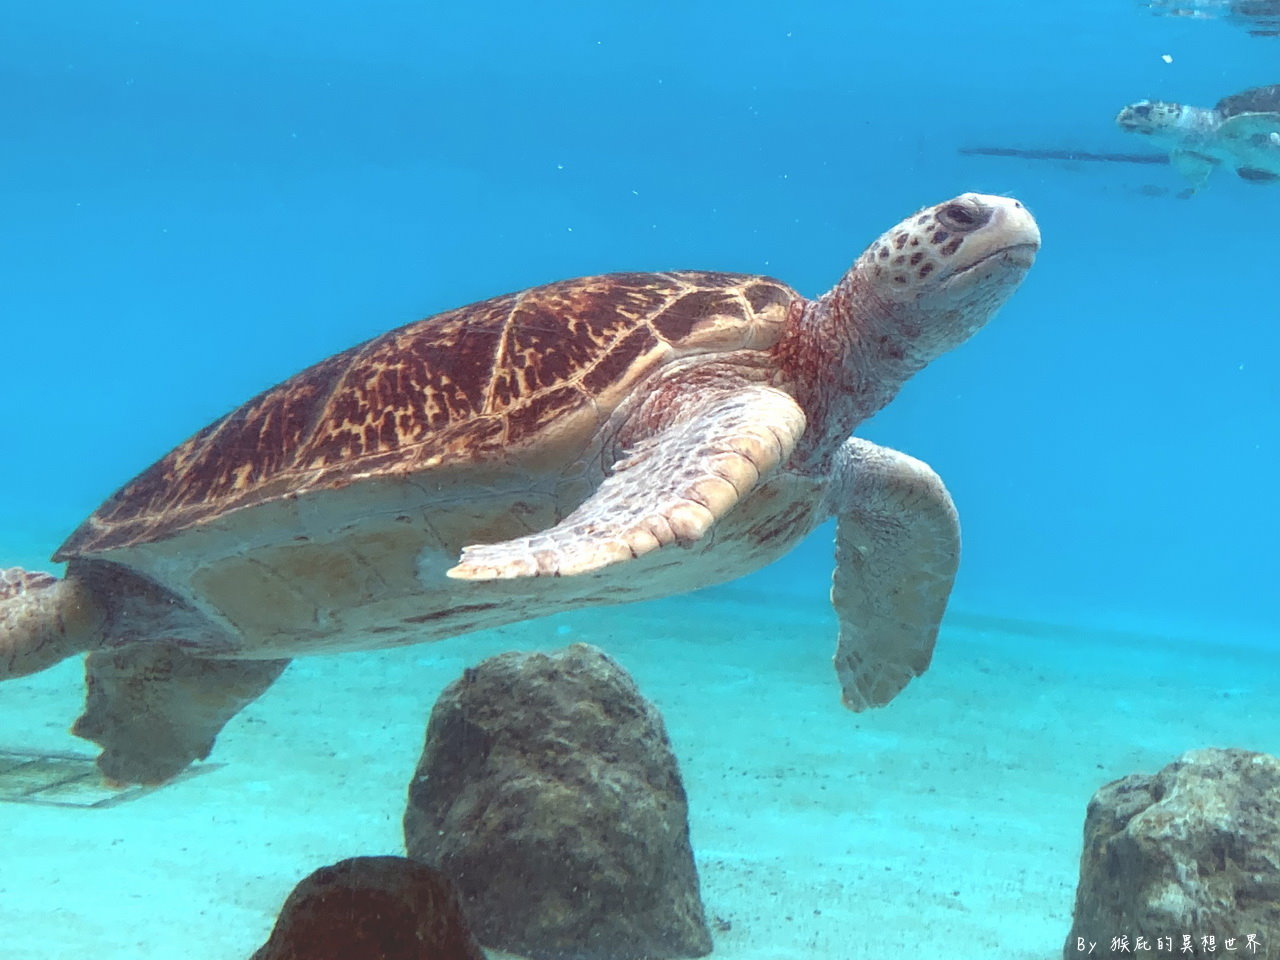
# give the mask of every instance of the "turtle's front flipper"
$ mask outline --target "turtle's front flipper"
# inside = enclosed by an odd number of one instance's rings
[[[835,664],[846,706],[855,711],[886,705],[914,677],[920,675],[930,664],[939,624],[951,590],[959,555],[959,525],[955,508],[940,478],[924,462],[855,438],[842,445],[831,485],[829,509],[837,518],[836,566],[831,597],[840,625]]]
[[[709,394],[692,410],[685,406],[672,412],[662,424],[642,438],[590,498],[555,526],[537,534],[500,543],[465,547],[458,565],[447,571],[451,578],[481,580],[583,574],[642,555],[673,542],[695,542],[769,472],[789,456],[805,427],[805,414],[790,395],[772,388],[753,385]]]
[[[83,652],[97,643],[105,619],[101,608],[89,587],[77,578],[61,580],[45,573],[32,573],[16,567],[0,571],[0,680],[23,676],[43,670],[72,655]]]
[[[1219,162],[1214,157],[1191,150],[1175,149],[1170,154],[1170,161],[1175,170],[1189,182],[1190,186],[1179,193],[1179,197],[1188,198],[1202,187]]]
[[[160,641],[135,644],[115,650],[91,653],[86,662],[87,693],[85,709],[72,731],[104,748],[97,764],[108,779],[120,783],[160,784],[181,772],[190,762],[207,757],[220,730],[236,713],[263,693],[287,666],[289,660],[210,660],[191,656],[174,643]]]

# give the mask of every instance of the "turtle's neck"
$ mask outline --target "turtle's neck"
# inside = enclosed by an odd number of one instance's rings
[[[1165,138],[1173,141],[1173,145],[1191,148],[1203,148],[1214,143],[1218,128],[1222,121],[1216,111],[1206,108],[1184,105],[1174,125],[1164,134]]]
[[[826,462],[856,427],[891,401],[905,381],[927,363],[913,347],[906,307],[883,300],[861,276],[856,264],[835,287],[817,299],[793,303],[787,333],[772,350],[779,371],[807,415],[809,425],[794,455],[816,470],[825,469]]]

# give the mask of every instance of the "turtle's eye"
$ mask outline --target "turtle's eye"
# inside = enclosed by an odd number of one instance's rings
[[[1151,109],[1150,105],[1142,104],[1133,108],[1134,115],[1144,118],[1149,117]]]
[[[991,211],[987,206],[976,200],[968,199],[947,204],[938,211],[937,218],[941,225],[950,230],[961,233],[969,232],[982,226],[990,219]]]

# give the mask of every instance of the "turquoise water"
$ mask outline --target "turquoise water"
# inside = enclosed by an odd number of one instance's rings
[[[611,12],[558,4],[295,6],[56,5],[6,13],[8,102],[3,309],[9,329],[0,375],[6,416],[0,522],[24,562],[36,563],[109,492],[198,427],[299,368],[391,326],[475,299],[559,278],[613,270],[687,267],[773,273],[810,295],[827,289],[869,240],[913,209],[967,190],[1015,194],[1037,214],[1046,240],[1039,264],[1013,303],[982,336],[921,374],[864,434],[929,460],[947,479],[967,521],[967,555],[957,597],[964,605],[1056,619],[1157,624],[1207,635],[1249,629],[1271,639],[1280,617],[1273,553],[1280,521],[1267,504],[1277,464],[1273,228],[1279,193],[1220,174],[1191,203],[1143,194],[1143,187],[1178,188],[1168,167],[1040,163],[956,154],[971,145],[1137,151],[1143,145],[1110,124],[1120,105],[1149,96],[1209,105],[1225,94],[1275,80],[1277,45],[1215,21],[1159,18],[1119,1],[1016,8],[997,3],[889,5],[622,5]],[[768,576],[768,583],[807,594],[826,549],[816,544]]]
[[[913,210],[968,190],[1016,196],[1037,215],[1045,245],[1025,284],[987,330],[918,375],[860,434],[928,461],[945,477],[964,519],[965,552],[952,607],[958,614],[1149,637],[1150,671],[1175,669],[1183,657],[1159,638],[1256,650],[1259,664],[1280,651],[1275,477],[1280,469],[1276,223],[1280,186],[1250,185],[1222,170],[1190,201],[1168,165],[1020,159],[960,152],[967,147],[1132,153],[1146,146],[1111,123],[1121,105],[1148,97],[1210,106],[1225,94],[1280,80],[1280,43],[1218,20],[1161,17],[1123,0],[1031,5],[930,0],[917,4],[757,3],[534,4],[56,3],[0,10],[5,98],[0,363],[0,564],[50,570],[46,557],[110,492],[208,421],[305,366],[391,327],[464,303],[555,279],[617,270],[708,269],[774,274],[810,296],[828,289],[870,240]],[[826,528],[773,567],[701,598],[707,609],[746,597],[802,621],[825,617],[832,553]],[[0,729],[9,746],[31,744],[72,718],[39,698],[20,703],[0,687],[0,707],[31,723]],[[241,907],[262,920],[305,869],[289,860],[275,886],[243,894]],[[1275,730],[1273,672],[1254,674],[1248,729]],[[1169,761],[1190,739],[1115,758],[1114,776]],[[1105,645],[1086,647],[1099,685],[1119,683]],[[195,958],[243,955],[236,949],[193,948]],[[39,912],[23,914],[29,936],[38,940]],[[1087,790],[1062,817],[1076,825]],[[815,956],[878,956],[823,947]]]

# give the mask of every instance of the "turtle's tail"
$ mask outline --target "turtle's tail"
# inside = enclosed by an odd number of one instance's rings
[[[0,680],[23,676],[45,669],[68,657],[86,650],[94,645],[105,619],[101,607],[89,588],[76,578],[60,579],[45,573],[32,573],[18,568],[0,569]]]

